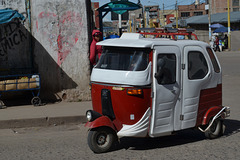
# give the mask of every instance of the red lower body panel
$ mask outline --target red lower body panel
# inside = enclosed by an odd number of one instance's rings
[[[151,88],[142,88],[143,94],[139,96],[129,95],[127,93],[127,89],[131,87],[117,87],[112,85],[98,84],[94,84],[93,82],[92,87],[92,92],[91,90],[92,98],[93,110],[94,110],[99,113],[102,114],[101,89],[107,89],[110,91],[111,95],[112,108],[116,118],[115,120],[119,122],[121,124],[125,124],[130,125],[134,124],[140,120],[148,108],[151,107]]]
[[[202,125],[204,118],[205,115],[210,108],[216,106],[222,106],[222,84],[218,84],[216,88],[213,88],[201,90],[200,95],[199,105],[198,112],[197,122],[196,126],[198,126]],[[217,109],[216,112],[215,110],[216,114],[217,114]],[[214,114],[213,112],[212,114]]]

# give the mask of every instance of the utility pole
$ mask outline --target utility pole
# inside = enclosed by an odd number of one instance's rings
[[[209,43],[211,40],[211,26],[210,28],[211,24],[211,7],[212,5],[211,0],[209,0],[208,5],[208,13],[209,27]]]
[[[123,35],[122,34],[122,18],[121,14],[118,14],[119,20],[119,36]]]
[[[140,0],[138,0],[138,3],[137,4],[142,7],[141,9],[142,13],[141,11],[141,18],[140,16],[141,20],[141,28],[145,28],[144,25],[145,27],[144,20],[144,9],[143,5],[142,5]]]
[[[163,4],[163,15],[164,13],[164,2]]]
[[[227,1],[228,7],[228,49],[231,49],[231,36],[230,23],[230,4],[229,0]]]
[[[178,28],[178,9],[177,0],[176,1],[176,28]]]
[[[163,26],[165,26],[165,22],[164,11],[164,2],[163,5],[163,9],[161,17],[162,17]]]

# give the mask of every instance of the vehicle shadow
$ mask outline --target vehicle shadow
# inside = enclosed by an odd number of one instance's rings
[[[125,137],[120,139],[119,147],[118,150],[121,149],[141,150],[147,150],[159,148],[164,148],[168,147],[181,145],[194,142],[200,141],[205,139],[204,134],[199,131],[191,129],[187,130],[180,131],[172,135],[168,136],[153,138],[148,137],[146,138],[135,138]]]
[[[240,132],[240,121],[231,119],[225,119],[224,122],[225,127],[226,125],[226,129],[224,135],[226,136],[230,136]]]
[[[181,131],[180,131],[172,135],[163,137],[153,138],[147,137],[149,138],[135,138],[125,137],[120,139],[120,142],[113,150],[129,149],[134,150],[147,150],[159,148],[163,148],[181,145],[192,143],[200,141],[207,139],[206,138],[203,133],[196,129],[189,129]],[[240,132],[240,121],[237,120],[227,119],[224,122],[226,129],[224,134],[222,138],[230,136],[239,132]]]

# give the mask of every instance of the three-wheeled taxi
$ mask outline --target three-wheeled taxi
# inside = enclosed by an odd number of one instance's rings
[[[103,52],[99,62],[92,70],[91,79],[91,90],[93,110],[88,110],[86,114],[88,121],[85,126],[90,128],[88,135],[88,145],[93,152],[97,153],[108,152],[118,137],[156,137],[169,135],[174,132],[190,128],[198,128],[210,139],[216,138],[222,135],[224,131],[223,119],[230,115],[230,108],[222,105],[222,74],[220,65],[214,52],[207,43],[195,40],[177,40],[162,38],[144,38],[140,33],[125,33],[118,39],[111,39],[97,43],[103,46]]]

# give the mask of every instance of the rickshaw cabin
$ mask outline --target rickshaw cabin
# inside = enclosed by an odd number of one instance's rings
[[[92,128],[100,128],[104,126],[112,129],[118,137],[147,137],[145,136],[155,137],[172,134],[172,132],[190,128],[199,127],[200,130],[210,135],[209,129],[216,120],[229,116],[229,107],[222,107],[222,74],[220,66],[216,56],[208,44],[197,40],[174,40],[163,38],[144,38],[140,33],[125,33],[118,39],[105,40],[97,44],[102,45],[104,49],[100,60],[97,65],[93,68],[91,78],[93,111],[86,112],[90,121],[85,126]],[[218,120],[216,125],[221,125]],[[205,126],[205,131],[200,127]]]

